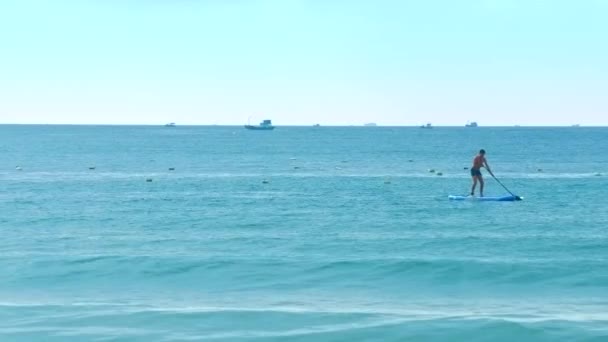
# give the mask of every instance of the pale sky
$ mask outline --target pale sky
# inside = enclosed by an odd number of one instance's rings
[[[442,0],[52,0],[0,0],[0,123],[147,124],[238,124],[270,118],[278,125],[352,125],[375,122],[381,125],[462,125],[471,120],[483,125],[608,125],[608,0]]]

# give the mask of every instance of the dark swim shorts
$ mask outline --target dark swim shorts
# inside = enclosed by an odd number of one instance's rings
[[[470,170],[471,174],[471,176],[482,176],[481,171],[480,173],[480,169],[471,168]]]

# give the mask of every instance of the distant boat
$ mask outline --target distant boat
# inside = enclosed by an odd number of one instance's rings
[[[375,123],[367,123],[365,124],[364,125],[364,126],[369,127],[375,127],[378,125]]]
[[[264,120],[258,125],[252,125],[248,124],[244,126],[246,129],[253,130],[272,130],[275,128],[272,124],[271,120]]]
[[[574,124],[570,127],[580,127],[580,124]]]
[[[176,125],[176,124],[172,122],[170,123],[165,124],[165,127],[175,127]]]
[[[314,124],[313,127],[320,127],[320,124]]]
[[[433,128],[431,124],[432,123],[427,123],[426,125],[422,125],[419,127],[425,129],[429,129]]]
[[[464,126],[467,127],[478,127],[478,126],[477,122],[471,122],[469,123],[468,123]]]

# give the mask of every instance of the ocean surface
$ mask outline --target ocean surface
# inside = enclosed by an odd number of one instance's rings
[[[240,127],[69,126],[2,126],[0,133],[0,341],[544,341],[608,341],[608,128],[503,128],[279,127],[273,131],[248,131]],[[468,194],[470,162],[480,148],[486,149],[488,161],[495,174],[509,190],[526,199],[521,202],[448,202],[448,194]],[[504,195],[507,191],[487,176],[486,195]]]

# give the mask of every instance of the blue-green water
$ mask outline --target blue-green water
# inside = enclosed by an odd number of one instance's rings
[[[0,341],[195,341],[199,340],[386,341],[608,341],[608,128],[439,128],[424,130],[418,128],[280,127],[271,132],[247,131],[239,127],[0,126]],[[478,148],[485,148],[490,166],[505,185],[526,200],[513,203],[449,202],[447,194],[466,194],[471,186],[467,168]],[[486,195],[501,195],[507,192],[488,177]],[[429,168],[443,173],[442,177],[429,172]]]

